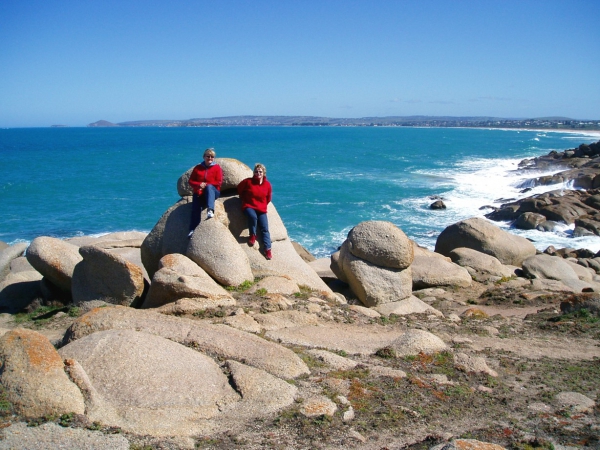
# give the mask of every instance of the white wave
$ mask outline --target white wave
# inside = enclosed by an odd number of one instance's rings
[[[452,180],[453,187],[438,194],[446,205],[448,209],[432,211],[428,208],[432,201],[431,197],[411,198],[398,201],[386,207],[391,219],[410,224],[419,225],[421,229],[425,226],[428,231],[420,233],[416,236],[410,236],[419,244],[433,250],[439,232],[453,223],[473,217],[482,217],[492,209],[484,206],[498,207],[502,204],[514,201],[553,190],[573,189],[573,182],[543,186],[536,186],[523,192],[525,181],[536,177],[555,174],[563,169],[556,169],[545,171],[518,170],[518,163],[522,160],[512,159],[497,160],[475,159],[458,163],[458,170],[444,174]],[[575,238],[572,237],[573,226],[559,226],[555,232],[543,232],[535,230],[518,230],[510,227],[510,223],[493,222],[512,233],[531,239],[538,250],[544,251],[551,244],[557,248],[566,247],[587,248],[593,251],[600,251],[600,237],[596,236]],[[407,210],[414,213],[406,215]]]
[[[584,248],[588,249],[594,252],[600,251],[600,236],[572,237],[573,225],[560,224],[556,231],[552,232],[544,232],[536,230],[522,230],[513,228],[507,223],[503,223],[493,222],[497,225],[513,234],[529,239],[539,251],[543,251],[552,245],[556,248],[568,247],[577,249]]]

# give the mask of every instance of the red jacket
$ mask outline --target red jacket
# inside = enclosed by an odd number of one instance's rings
[[[199,185],[204,182],[213,185],[220,191],[223,178],[223,173],[221,167],[216,163],[208,167],[204,166],[204,162],[195,166],[189,180],[189,184],[192,186],[193,192],[199,195],[203,192]]]
[[[251,177],[253,178],[246,178],[238,184],[237,189],[239,195],[242,202],[242,209],[250,208],[262,213],[266,213],[268,204],[272,198],[272,188],[270,183],[264,176],[262,184],[260,184],[257,178]]]

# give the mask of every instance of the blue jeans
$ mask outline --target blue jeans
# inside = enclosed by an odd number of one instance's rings
[[[263,213],[255,210],[251,208],[247,208],[243,210],[247,218],[249,231],[250,235],[257,235],[257,224],[261,233],[264,246],[265,250],[271,249],[271,243],[270,234],[268,226],[268,222],[267,213]]]
[[[219,198],[221,192],[213,185],[208,184],[203,190],[201,195],[193,194],[192,211],[189,231],[194,230],[199,224],[201,220],[201,212],[205,207],[214,211],[215,204],[215,200]]]

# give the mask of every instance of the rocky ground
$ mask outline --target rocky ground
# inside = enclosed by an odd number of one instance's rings
[[[2,426],[5,432],[0,448],[22,448],[5,446],[14,441],[14,432],[21,439],[44,426],[37,448],[54,433],[81,431],[97,439],[114,436],[120,439],[100,448],[161,449],[165,448],[260,449],[358,448],[363,449],[426,449],[455,437],[475,439],[517,449],[549,448],[600,448],[600,410],[596,402],[600,395],[600,317],[586,309],[570,314],[561,314],[560,303],[570,294],[532,291],[529,281],[512,277],[496,281],[474,282],[469,288],[427,289],[413,293],[445,316],[419,314],[386,317],[360,307],[356,299],[349,297],[347,306],[320,298],[317,293],[307,290],[287,296],[249,289],[231,290],[237,305],[183,315],[192,320],[226,323],[241,312],[254,316],[278,316],[283,311],[297,311],[311,316],[327,329],[331,341],[342,342],[335,351],[319,333],[300,339],[291,325],[279,340],[299,355],[309,366],[311,373],[293,380],[301,394],[297,398],[326,397],[332,404],[317,405],[324,414],[307,415],[305,399],[273,415],[215,435],[173,439],[134,435],[86,421],[84,416],[45,417],[27,421],[27,427],[20,429],[8,426],[22,421],[6,401],[2,401]],[[427,330],[440,338],[449,346],[445,351],[400,357],[391,346],[372,354],[360,350],[360,340],[344,339],[348,333],[363,333],[366,341],[371,333],[401,333],[414,329]],[[2,315],[2,328],[24,327],[34,329],[56,341],[83,312],[75,307],[55,308],[43,307],[27,314]],[[483,371],[467,371],[459,364],[460,354],[484,358]],[[314,352],[327,347],[331,352]],[[263,329],[259,334],[268,338]]]

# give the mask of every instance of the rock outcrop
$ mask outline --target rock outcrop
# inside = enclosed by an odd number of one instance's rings
[[[59,351],[62,358],[77,361],[83,370],[74,376],[83,391],[87,393],[86,403],[87,415],[91,420],[122,428],[126,431],[157,436],[168,435],[189,435],[213,431],[216,424],[210,422],[220,416],[220,409],[239,400],[239,395],[230,386],[227,378],[211,358],[184,346],[158,336],[131,330],[109,330],[94,333],[68,344]]]
[[[462,267],[470,267],[476,271],[500,277],[509,277],[514,275],[514,266],[509,266],[503,265],[496,257],[465,247],[458,247],[449,252],[449,255],[453,262]]]
[[[191,209],[190,196],[184,197],[165,212],[144,241],[141,247],[142,262],[151,278],[158,271],[160,258],[169,254],[180,254],[185,255],[195,262],[219,284],[227,286],[239,285],[245,281],[268,276],[287,276],[300,286],[305,286],[325,293],[332,298],[336,298],[332,291],[295,251],[286,229],[273,204],[268,205],[269,228],[272,242],[273,261],[266,261],[260,237],[254,247],[247,246],[248,229],[247,220],[242,211],[241,202],[234,190],[242,179],[251,176],[252,170],[239,161],[231,159],[218,159],[224,173],[224,180],[221,196],[217,201],[215,207],[215,219],[208,220],[204,217],[191,239],[187,238]],[[178,180],[179,191],[180,195],[189,195],[186,185],[191,169]]]
[[[287,379],[296,377],[309,372],[305,363],[290,350],[260,337],[221,325],[216,325],[167,316],[147,310],[139,310],[117,306],[108,308],[97,308],[82,316],[71,326],[65,335],[64,345],[91,334],[106,330],[144,330],[145,333],[152,334],[195,348],[205,353],[214,354],[226,359],[232,359],[264,370],[276,376]]]
[[[429,332],[422,330],[413,329],[408,331],[401,336],[389,346],[394,349],[397,357],[412,355],[417,355],[420,353],[430,354],[440,352],[448,349],[448,347],[440,338]]]
[[[395,302],[409,297],[412,292],[412,275],[411,268],[399,269],[379,266],[364,260],[353,255],[350,250],[348,240],[342,246],[340,253],[340,260],[342,269],[350,287],[355,294],[364,305],[371,307],[387,303]]]
[[[506,232],[485,219],[477,218],[471,218],[451,225],[442,231],[436,242],[435,251],[449,257],[451,251],[457,248],[466,247],[496,257],[502,264],[520,266],[523,260],[536,254],[536,250],[533,244],[526,239]]]

